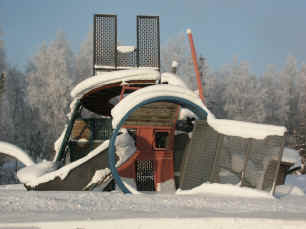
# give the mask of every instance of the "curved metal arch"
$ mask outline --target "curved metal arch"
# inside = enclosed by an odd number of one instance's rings
[[[169,102],[177,104],[189,109],[190,110],[196,114],[199,118],[200,119],[204,119],[207,117],[207,113],[203,108],[196,104],[191,101],[184,98],[173,96],[159,96],[157,97],[151,98],[143,101],[135,106],[127,112],[125,116],[123,116],[116,128],[114,130],[112,135],[110,139],[109,146],[108,154],[109,162],[109,167],[111,171],[112,175],[115,180],[116,183],[119,187],[123,193],[131,193],[130,191],[125,185],[122,181],[120,177],[117,169],[115,165],[116,164],[115,157],[115,143],[117,135],[120,129],[130,114],[136,110],[138,108],[147,104],[155,102]]]

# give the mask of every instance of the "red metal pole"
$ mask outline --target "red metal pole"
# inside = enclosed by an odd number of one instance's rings
[[[199,95],[204,105],[206,105],[206,103],[205,99],[203,95],[203,90],[202,83],[200,77],[199,67],[198,66],[196,53],[193,40],[192,34],[190,29],[187,29],[187,32],[190,44],[191,51],[194,65],[194,69],[196,74],[197,82],[198,87]]]

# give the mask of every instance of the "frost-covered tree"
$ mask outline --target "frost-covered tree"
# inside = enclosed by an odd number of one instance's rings
[[[303,165],[301,171],[302,173],[306,173],[306,65],[304,62],[301,67],[301,70],[297,78],[297,93],[299,94],[298,105],[298,115],[297,113],[298,122],[295,133],[296,137],[296,148],[299,152],[302,158]]]
[[[161,46],[161,72],[170,72],[171,68],[172,62],[175,61],[179,64],[177,71],[177,74],[182,77],[183,81],[192,89],[196,89],[195,73],[194,72],[192,59],[191,55],[190,50],[187,44],[186,36],[185,34],[181,34],[176,37],[169,39],[169,41],[165,44]]]
[[[40,133],[50,140],[50,146],[63,129],[66,120],[66,116],[70,99],[70,91],[72,87],[75,70],[75,61],[74,56],[65,37],[63,32],[57,33],[57,35],[55,40],[48,45],[43,45],[38,52],[32,59],[28,67],[27,76],[27,88],[28,100],[31,105],[33,110],[36,110],[41,118],[49,126],[46,128],[41,128]]]
[[[238,120],[259,122],[263,122],[266,116],[264,108],[263,99],[266,95],[265,91],[258,82],[256,77],[249,73],[249,68],[247,63],[241,63],[239,64],[234,62],[234,64],[228,66],[223,69],[223,74],[226,75],[226,87],[223,95],[225,102],[224,109],[226,113],[228,118]]]
[[[93,34],[91,30],[88,34],[87,39],[82,42],[79,53],[76,56],[76,75],[75,82],[77,83],[87,78],[93,74]]]
[[[293,56],[288,56],[288,57],[285,64],[283,69],[281,71],[279,76],[280,78],[280,86],[283,90],[283,93],[287,95],[288,97],[288,104],[289,108],[288,119],[286,123],[286,127],[287,127],[290,133],[292,133],[294,129],[294,128],[297,124],[298,96],[296,88],[296,82],[298,73],[297,62],[295,57]]]
[[[1,38],[2,34],[1,27],[0,30],[0,73],[5,72],[7,66],[6,62],[5,53],[4,46],[4,42]]]
[[[297,78],[296,89],[298,96],[298,103],[297,118],[299,123],[305,121],[306,121],[306,63],[302,63],[300,73],[299,73]]]
[[[265,122],[271,124],[280,125],[284,125],[288,122],[289,108],[289,101],[288,92],[282,87],[282,83],[279,76],[279,71],[278,73],[273,65],[269,65],[267,70],[259,80],[260,80],[262,86],[266,91],[266,95],[263,99],[264,107],[266,115]]]
[[[1,34],[2,36],[1,27],[0,30],[0,98],[3,93],[4,89],[5,76],[6,66],[7,65],[6,63],[4,47],[4,43],[2,39],[1,41]],[[0,103],[1,105],[1,101]]]
[[[24,74],[13,67],[9,67],[7,73],[7,78],[5,84],[6,89],[3,95],[2,108],[0,112],[0,139],[3,141],[7,141],[19,146],[25,150],[32,155],[34,159],[41,157],[42,149],[44,144],[44,140],[39,133],[39,129],[37,128],[37,124],[42,125],[42,122],[37,114],[34,114],[32,109],[27,102],[26,97],[26,82]]]
[[[225,118],[225,113],[224,109],[225,99],[224,92],[226,87],[225,76],[225,75],[220,72],[212,72],[214,73],[207,72],[204,81],[204,88],[203,88],[206,101],[208,109],[209,109],[214,113],[216,117],[221,118]]]

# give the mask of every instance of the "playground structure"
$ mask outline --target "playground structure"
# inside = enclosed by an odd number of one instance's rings
[[[203,98],[186,87],[174,73],[160,73],[160,45],[159,16],[137,16],[136,22],[137,46],[118,46],[117,35],[117,15],[94,15],[94,76],[79,83],[71,92],[72,101],[69,122],[56,144],[56,153],[53,162],[42,164],[33,164],[24,152],[9,145],[1,151],[25,162],[27,166],[18,172],[19,180],[30,190],[90,190],[98,187],[102,190],[114,189],[112,181],[125,193],[136,192],[164,192],[173,193],[179,188],[184,190],[193,188],[207,182],[240,185],[268,191],[274,194],[283,150],[286,129],[282,127],[229,120],[218,119],[205,107]],[[179,127],[183,123],[188,127]],[[192,31],[188,31],[189,39]],[[37,171],[44,171],[37,175]]]

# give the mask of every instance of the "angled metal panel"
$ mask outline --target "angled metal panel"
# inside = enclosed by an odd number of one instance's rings
[[[208,181],[212,175],[213,168],[216,155],[216,151],[218,138],[218,133],[214,129],[209,126],[205,120],[198,120],[195,124],[191,140],[186,148],[181,168],[180,187],[182,190],[191,189],[204,183]]]

